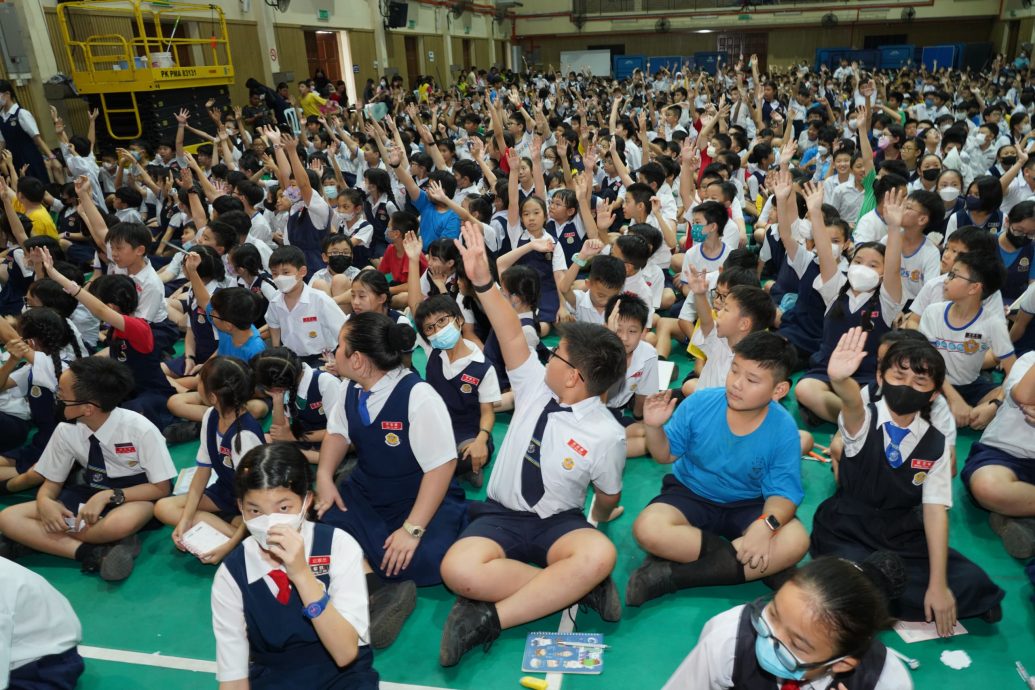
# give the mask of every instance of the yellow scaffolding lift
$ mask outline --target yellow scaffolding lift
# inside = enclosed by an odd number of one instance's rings
[[[79,94],[99,96],[103,117],[109,133],[114,139],[127,140],[140,138],[144,132],[137,95],[164,91],[228,85],[234,83],[234,71],[224,14],[220,7],[210,4],[132,0],[81,0],[57,4],[57,16],[74,84]],[[135,36],[108,33],[91,35],[81,38],[72,36],[76,16],[105,16],[127,18],[133,23]],[[190,22],[201,22],[211,26],[210,37],[192,37],[184,35]],[[125,115],[134,126],[128,132],[116,132],[112,125],[112,116]],[[194,64],[181,64],[181,51],[184,47],[189,53]],[[115,94],[127,96],[122,103],[112,103],[108,98]],[[173,28],[168,37],[164,29],[171,21]]]

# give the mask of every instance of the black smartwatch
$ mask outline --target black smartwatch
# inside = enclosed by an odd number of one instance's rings
[[[118,507],[124,504],[126,499],[123,490],[120,488],[114,488],[113,491],[113,495],[109,501],[109,506],[113,508]]]

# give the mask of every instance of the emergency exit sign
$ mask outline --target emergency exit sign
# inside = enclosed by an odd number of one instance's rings
[[[317,20],[319,21],[328,22],[330,17],[329,9],[317,9]]]

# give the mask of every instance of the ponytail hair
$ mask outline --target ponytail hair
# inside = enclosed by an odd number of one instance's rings
[[[500,278],[502,286],[509,294],[517,296],[532,312],[538,329],[538,311],[541,286],[539,274],[533,269],[524,265],[514,265],[504,271]]]
[[[416,333],[409,324],[399,324],[386,315],[375,312],[364,312],[359,314],[354,314],[345,325],[345,341],[350,351],[360,353],[369,358],[375,367],[384,372],[390,371],[403,365],[403,356],[412,350],[416,341]]]
[[[60,358],[61,351],[70,344],[77,360],[83,356],[76,338],[67,321],[54,309],[47,307],[37,307],[29,310],[19,316],[19,332],[22,338],[34,340],[40,354],[49,355],[53,362],[55,377],[59,377],[63,369],[63,364]]]
[[[243,457],[236,473],[235,488],[238,499],[243,500],[248,491],[286,488],[304,499],[309,492],[313,481],[311,466],[300,449],[294,444],[283,442],[254,447]]]
[[[253,372],[242,359],[228,356],[217,356],[209,359],[202,367],[199,376],[206,393],[213,395],[216,399],[215,408],[219,413],[224,414],[232,411],[236,417],[233,427],[236,432],[240,432],[240,416],[247,413],[245,405],[255,389]],[[240,434],[235,432],[234,451],[240,451]]]
[[[296,411],[297,390],[303,373],[303,363],[295,352],[284,346],[264,349],[252,359],[251,364],[257,386],[263,390],[282,389],[288,391],[289,397],[286,405],[291,412],[291,421],[290,428],[295,438],[300,438],[304,431]]]

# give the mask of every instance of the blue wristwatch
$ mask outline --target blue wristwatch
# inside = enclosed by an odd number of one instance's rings
[[[303,607],[303,615],[310,620],[317,618],[323,613],[331,597],[329,593],[325,591],[323,597],[319,600]]]

